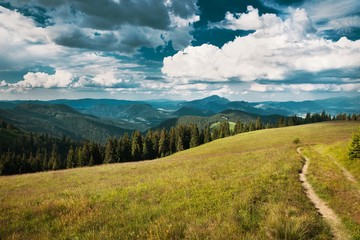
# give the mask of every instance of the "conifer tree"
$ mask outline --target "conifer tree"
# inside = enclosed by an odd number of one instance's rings
[[[82,147],[83,164],[85,166],[90,166],[92,165],[90,161],[91,160],[90,143],[87,141],[85,141]]]
[[[163,157],[168,155],[169,151],[169,140],[167,132],[164,128],[161,131],[159,142],[159,150],[158,152],[160,157]]]
[[[151,130],[148,130],[148,131],[143,139],[143,159],[151,159],[155,158],[153,139],[153,134]]]
[[[90,144],[90,149],[91,157],[90,162],[91,160],[92,165],[98,165],[103,163],[103,158],[101,152],[101,150],[99,144],[93,142],[91,143]],[[115,154],[118,156],[118,153]],[[119,160],[120,162],[120,159]]]
[[[58,146],[55,144],[53,144],[52,151],[50,157],[49,163],[51,163],[50,169],[55,170],[57,170],[61,168],[60,163],[60,157],[58,151]]]
[[[241,133],[241,123],[239,118],[235,124],[234,131],[235,134],[237,134]]]
[[[190,142],[190,148],[192,148],[198,146],[199,146],[200,143],[199,136],[200,138],[199,134],[199,130],[197,126],[198,125],[192,124],[190,126],[191,135]]]
[[[159,148],[160,134],[160,130],[155,130],[157,131],[154,131],[151,138],[152,140],[153,150],[152,159],[159,157],[160,157],[159,152]]]
[[[255,130],[259,130],[263,128],[262,122],[260,117],[257,117],[255,124]]]
[[[209,126],[207,125],[204,130],[204,143],[207,143],[211,141],[211,131]]]
[[[73,146],[70,146],[69,153],[68,151],[66,163],[66,168],[72,168],[76,166],[75,156],[75,152],[74,151]]]
[[[294,121],[294,117],[289,117],[288,122],[288,126],[294,126],[295,125]]]
[[[219,127],[213,127],[212,132],[211,139],[214,140],[218,139],[219,137]]]
[[[49,170],[48,165],[48,153],[46,148],[45,147],[42,163],[42,168],[44,171]]]
[[[169,135],[169,148],[170,154],[172,154],[176,152],[176,134],[175,129],[173,126],[170,130]]]
[[[109,138],[106,144],[105,149],[105,154],[104,163],[113,163],[115,162],[116,152],[116,146],[117,148],[116,139],[114,138]]]
[[[184,142],[185,138],[185,131],[183,126],[182,125],[178,125],[180,126],[177,126],[175,130],[176,134],[176,152],[177,152],[185,150]]]
[[[142,138],[141,134],[138,130],[134,132],[133,132],[131,140],[131,157],[133,161],[137,161],[141,160],[142,154]]]
[[[40,147],[38,147],[36,153],[34,160],[34,172],[42,171],[43,170],[42,167],[42,161],[43,155],[42,155]]]
[[[122,145],[121,143],[122,148],[121,153],[122,154],[121,156],[122,162],[129,161],[131,160],[131,143],[127,132],[123,136],[122,141]]]
[[[77,147],[75,149],[76,158],[77,160],[76,165],[77,167],[81,167],[85,165],[83,163],[84,159],[83,161],[83,156],[81,148],[81,146]]]

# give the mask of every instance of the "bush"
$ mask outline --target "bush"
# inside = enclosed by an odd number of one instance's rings
[[[349,155],[350,159],[353,159],[360,158],[360,128],[358,132],[353,134],[352,142],[350,143],[349,150]]]
[[[299,144],[300,143],[300,139],[299,138],[295,138],[292,142],[294,144]]]

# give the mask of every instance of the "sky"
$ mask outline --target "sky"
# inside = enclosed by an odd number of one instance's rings
[[[44,100],[53,99],[106,98],[135,100],[158,99],[175,99],[188,100],[217,95],[233,100],[258,101],[297,101],[335,97],[360,95],[360,0],[166,0],[0,0],[0,100],[33,99]]]

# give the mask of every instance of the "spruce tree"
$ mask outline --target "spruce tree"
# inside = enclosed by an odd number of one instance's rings
[[[168,155],[169,153],[169,140],[167,132],[164,128],[161,131],[159,142],[159,148],[158,153],[160,157],[163,157]]]
[[[185,132],[184,127],[182,125],[178,125],[175,130],[176,136],[175,144],[176,146],[176,152],[182,151],[186,148],[184,146]]]
[[[134,132],[133,132],[131,140],[131,157],[133,161],[137,161],[141,160],[142,154],[142,138],[141,134],[138,130]]]
[[[117,148],[116,139],[114,138],[109,138],[105,146],[105,154],[104,163],[113,163],[115,162],[116,152],[116,146]]]
[[[152,135],[153,135],[151,130],[149,130],[145,136],[144,135],[142,142],[143,140],[143,159],[153,159],[154,157],[154,152],[152,139]]]
[[[127,132],[123,136],[122,141],[122,145],[121,143],[122,148],[121,153],[122,153],[121,158],[122,163],[123,162],[132,160],[131,159],[131,143]]]
[[[169,135],[169,148],[170,154],[172,154],[176,152],[176,134],[175,129],[173,126],[170,130]]]
[[[157,158],[162,156],[160,155],[159,154],[159,147],[160,135],[161,133],[159,129],[155,130],[157,131],[154,131],[151,140],[152,138],[153,148],[153,158]]]
[[[50,169],[55,170],[61,169],[60,162],[60,156],[58,152],[58,146],[55,144],[53,144],[52,151],[50,157],[49,163],[51,163]]]
[[[190,148],[192,148],[198,146],[199,146],[200,141],[199,140],[199,131],[198,127],[194,124],[191,124],[190,127],[191,134],[190,143]]]
[[[76,166],[75,157],[75,153],[73,147],[74,146],[70,146],[69,153],[68,151],[66,162],[66,168],[72,168]]]
[[[234,133],[237,134],[241,133],[241,123],[239,119],[238,119],[235,125],[234,129]]]
[[[255,124],[255,130],[259,130],[263,128],[262,122],[260,117],[257,117]]]
[[[207,143],[211,141],[211,131],[209,126],[207,125],[204,130],[204,143]]]

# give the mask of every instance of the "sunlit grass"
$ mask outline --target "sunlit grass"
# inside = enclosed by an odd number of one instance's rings
[[[298,179],[298,173],[302,166],[300,159],[296,152],[297,144],[292,143],[294,138],[299,138],[302,144],[331,144],[338,140],[346,141],[351,138],[351,132],[360,127],[358,123],[333,122],[250,132],[212,142],[162,159],[142,162],[105,165],[95,167],[13,176],[0,176],[0,237],[6,239],[176,239],[331,239],[329,229],[307,198]]]
[[[309,167],[309,177],[310,183],[314,186],[315,190],[329,205],[339,216],[353,239],[360,239],[360,173],[360,162],[357,160],[351,160],[348,158],[347,151],[348,141],[337,141],[336,143],[328,145],[319,145],[307,147],[305,153],[311,159]],[[348,171],[354,178],[349,179],[346,175],[341,167]]]

